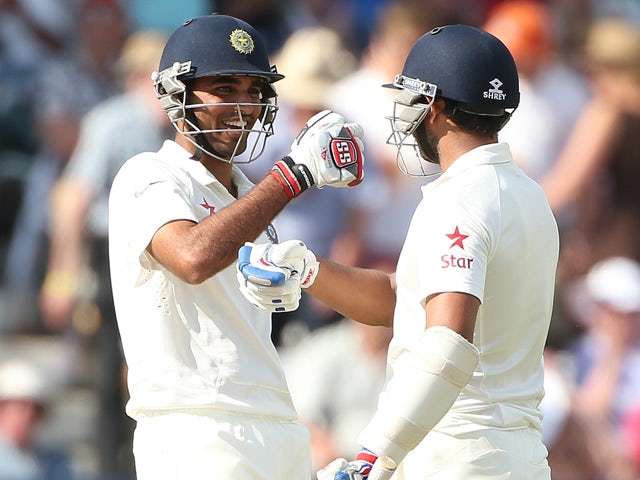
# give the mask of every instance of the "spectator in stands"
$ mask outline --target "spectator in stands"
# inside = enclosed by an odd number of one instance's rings
[[[583,293],[580,304],[583,309],[582,320],[585,326],[585,332],[570,349],[576,360],[576,390],[572,400],[586,430],[592,451],[597,453],[596,460],[606,479],[624,480],[637,478],[632,473],[631,456],[623,437],[623,422],[633,407],[640,402],[640,263],[625,257],[611,257],[596,263],[583,279]]]
[[[394,90],[379,88],[402,71],[404,58],[415,41],[424,33],[434,27],[429,10],[420,4],[409,2],[389,2],[379,15],[358,69],[336,84],[329,93],[329,106],[351,120],[364,126],[367,157],[367,179],[355,193],[363,218],[360,230],[363,248],[357,264],[380,267],[393,272],[408,227],[410,216],[421,197],[421,192],[417,185],[425,184],[425,179],[410,178],[402,174],[396,165],[396,148],[386,144],[389,134],[389,120]]]
[[[496,4],[488,13],[488,17],[482,28],[500,38],[510,50],[518,68],[520,84],[520,103],[509,122],[500,133],[501,140],[508,142],[516,162],[534,179],[539,179],[556,161],[560,151],[588,97],[587,85],[580,72],[569,63],[569,58],[561,49],[558,28],[558,18],[551,6],[541,0],[515,0]]]
[[[4,480],[69,480],[73,479],[68,460],[64,454],[40,447],[38,443],[38,431],[45,415],[51,392],[51,388],[42,372],[29,362],[17,359],[4,361],[0,366],[0,478]]]
[[[78,140],[80,125],[84,116],[93,106],[119,92],[120,86],[116,77],[116,65],[128,27],[128,21],[117,0],[82,0],[78,5],[77,45],[64,56],[52,57],[39,69],[34,102],[38,141],[37,151],[24,181],[24,193],[8,249],[6,269],[4,279],[12,299],[8,306],[9,322],[13,330],[27,330],[48,329],[46,322],[52,318],[47,310],[41,316],[33,299],[40,287],[46,266],[49,236],[49,196],[53,185],[69,161]]]
[[[360,448],[356,440],[358,434],[365,426],[375,411],[378,394],[384,383],[387,347],[391,338],[391,328],[375,327],[354,322],[348,319],[341,319],[337,323],[315,330],[297,344],[283,349],[282,357],[294,404],[302,420],[309,427],[311,443],[313,470],[318,470],[336,457],[352,458]],[[342,391],[342,395],[336,395],[335,391]]]
[[[75,328],[93,339],[88,345],[99,359],[99,368],[93,375],[101,403],[99,447],[105,471],[132,470],[132,458],[125,467],[112,460],[123,457],[117,453],[130,439],[134,423],[121,412],[126,399],[122,387],[123,360],[113,304],[108,263],[107,227],[108,196],[112,181],[122,164],[137,152],[157,150],[174,132],[150,85],[150,75],[157,67],[167,36],[158,32],[140,31],[130,35],[124,47],[118,64],[125,91],[97,105],[83,119],[79,140],[68,165],[54,187],[51,203],[51,224],[48,266],[40,297],[45,322],[52,329],[65,329],[73,318]]]
[[[584,48],[585,68],[591,85],[591,98],[579,118],[557,162],[541,181],[552,207],[561,220],[565,240],[560,264],[565,276],[583,275],[595,262],[610,256],[621,255],[640,260],[640,190],[637,186],[640,182],[640,61],[640,26],[622,18],[603,18],[595,20],[588,31]]]

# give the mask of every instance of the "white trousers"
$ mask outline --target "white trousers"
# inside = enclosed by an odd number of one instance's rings
[[[533,429],[509,430],[487,430],[455,437],[431,431],[424,440],[411,452],[407,455],[392,480],[550,480],[551,475],[547,460],[547,450],[543,443],[539,432]]]
[[[145,417],[138,420],[134,435],[133,450],[136,466],[137,480],[232,480],[272,480],[276,479],[299,480],[310,480],[312,472],[309,435],[305,426],[294,422],[280,422],[265,418],[221,413],[210,414],[178,413],[170,413]]]

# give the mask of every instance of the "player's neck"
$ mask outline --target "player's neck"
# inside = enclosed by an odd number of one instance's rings
[[[211,172],[216,178],[227,190],[231,195],[237,198],[237,186],[233,183],[232,172],[233,168],[232,164],[218,159],[205,154],[204,153],[199,160],[209,172]]]
[[[496,142],[495,140],[488,138],[457,131],[458,132],[451,131],[440,138],[438,145],[440,156],[440,164],[443,172],[447,170],[460,156],[478,147]]]

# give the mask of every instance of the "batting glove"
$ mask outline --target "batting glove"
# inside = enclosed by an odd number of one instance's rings
[[[283,312],[292,311],[298,308],[301,295],[301,288],[306,288],[313,283],[318,272],[319,265],[313,252],[308,249],[304,243],[298,240],[291,240],[276,244],[256,244],[247,242],[240,249],[238,254],[237,275],[241,292],[245,298],[257,308],[273,312]]]
[[[316,473],[317,480],[367,480],[373,466],[377,459],[377,456],[367,449],[362,449],[355,457],[354,461],[348,462],[343,458],[339,458],[333,461],[322,469]]]
[[[350,187],[358,185],[364,178],[364,145],[362,139],[364,134],[361,125],[354,123],[345,123],[342,116],[329,110],[324,110],[311,118],[292,144],[290,154],[275,164],[270,173],[281,185],[291,200],[314,185],[319,188],[329,185],[335,187]]]

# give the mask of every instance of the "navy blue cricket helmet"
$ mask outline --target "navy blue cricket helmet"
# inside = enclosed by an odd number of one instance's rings
[[[417,152],[421,152],[412,135],[428,113],[436,97],[441,97],[455,102],[458,110],[481,116],[502,117],[502,127],[519,104],[520,99],[518,74],[514,60],[508,49],[498,38],[483,30],[469,25],[449,25],[435,28],[418,39],[408,54],[402,72],[396,76],[393,83],[385,86],[403,90],[394,100],[394,114],[390,117],[392,132],[387,143],[397,147],[397,158],[400,169],[405,173],[409,171],[402,156],[401,147],[410,146]],[[420,169],[419,175],[427,175]],[[434,159],[426,158],[430,163]]]
[[[186,80],[205,76],[231,74],[253,75],[263,77],[270,83],[280,80],[285,77],[277,72],[270,65],[266,47],[258,32],[248,23],[231,16],[214,14],[188,20],[171,35],[165,47],[160,61],[159,70],[161,71],[171,67],[175,63],[191,62],[191,68],[181,75],[181,79]]]
[[[267,137],[273,134],[273,122],[278,109],[273,100],[277,95],[272,84],[285,77],[270,65],[266,47],[259,33],[249,23],[227,15],[212,14],[187,20],[169,37],[162,54],[158,72],[154,72],[152,77],[156,94],[176,129],[199,148],[208,154],[225,161],[236,161],[251,162],[261,154]],[[212,150],[204,138],[205,134],[218,132],[222,130],[201,130],[197,124],[193,115],[188,114],[190,110],[228,104],[189,105],[186,103],[189,81],[196,78],[216,75],[246,75],[259,77],[265,80],[262,89],[262,113],[259,123],[244,130],[248,136],[252,133],[255,140],[249,154],[242,160],[238,160],[238,156],[243,152],[239,141],[231,158],[222,158]],[[239,115],[242,120],[240,104],[235,104]]]
[[[425,34],[415,43],[408,55],[396,86],[409,89],[410,83],[405,87],[405,80],[419,80],[436,86],[436,95],[459,102],[470,113],[499,115],[510,109],[515,109],[519,103],[519,85],[517,69],[513,57],[505,45],[496,37],[485,31],[475,27],[466,25],[452,25],[436,28]]]

